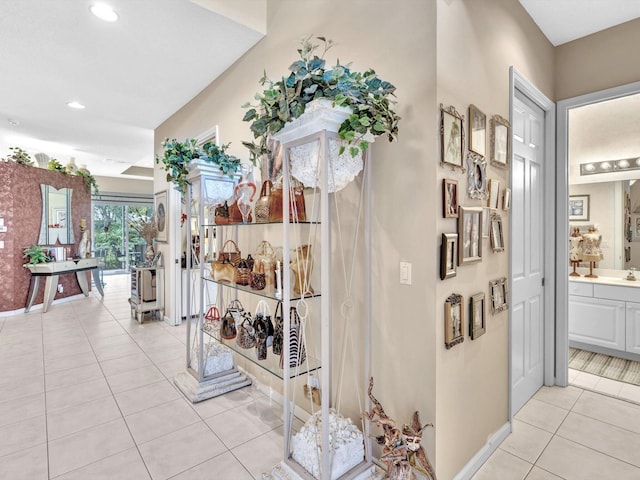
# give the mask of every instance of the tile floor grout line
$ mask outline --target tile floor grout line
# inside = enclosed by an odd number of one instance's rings
[[[43,372],[43,386],[44,404],[45,426],[46,455],[47,461],[47,478],[50,479],[51,477],[51,466],[49,446],[49,421],[47,409],[47,392],[46,383],[47,379],[46,374],[46,361],[44,355],[44,327],[41,334],[43,356],[42,360]],[[43,322],[42,316],[43,314],[41,312],[40,322]]]

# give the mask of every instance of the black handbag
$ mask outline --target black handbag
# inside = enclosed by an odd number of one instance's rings
[[[261,313],[257,313],[254,322],[253,326],[255,331],[255,342],[256,356],[258,360],[266,360],[267,356],[267,326],[264,315]]]
[[[244,349],[248,349],[253,348],[256,344],[256,332],[250,318],[249,314],[244,314],[244,318],[242,322],[239,326],[236,338],[236,345],[240,348]]]
[[[235,320],[232,314],[228,308],[223,317],[222,317],[220,333],[221,338],[229,340],[235,338],[237,334]]]
[[[274,319],[274,329],[272,345],[272,350],[275,355],[281,355],[283,347],[283,329],[282,306],[282,302],[278,302],[275,312]]]

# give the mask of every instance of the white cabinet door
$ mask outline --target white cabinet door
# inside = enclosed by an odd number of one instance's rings
[[[625,316],[625,302],[612,300],[575,296],[569,295],[569,340],[625,351],[626,347]]]
[[[640,303],[626,302],[626,351],[632,353],[640,354]]]

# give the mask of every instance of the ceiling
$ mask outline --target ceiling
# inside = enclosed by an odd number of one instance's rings
[[[266,0],[105,0],[119,15],[118,22],[108,23],[93,16],[88,9],[96,0],[0,0],[0,158],[8,155],[12,146],[23,148],[32,155],[43,152],[65,164],[74,156],[77,166],[85,164],[94,175],[120,177],[127,170],[129,178],[150,179],[153,162],[153,130],[215,79],[266,34]],[[553,45],[557,45],[640,16],[640,1],[620,0],[519,0]],[[73,110],[65,104],[76,100],[87,107],[82,110]]]
[[[636,18],[640,17],[640,1],[634,0],[519,0],[529,14],[552,44],[556,46],[626,22]]]
[[[111,23],[98,19],[88,10],[95,0],[0,0],[0,158],[9,155],[9,146],[21,147],[32,155],[41,151],[65,164],[73,157],[77,166],[85,164],[95,176],[117,176],[132,166],[138,167],[131,178],[146,178],[153,166],[153,130],[209,84],[264,36],[267,0],[250,0],[252,8],[247,8],[247,0],[234,0],[233,6],[223,0],[105,0],[119,15],[118,21]],[[71,101],[78,101],[87,107],[82,110],[73,110],[66,105]]]

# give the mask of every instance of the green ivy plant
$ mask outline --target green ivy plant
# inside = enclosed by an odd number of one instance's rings
[[[78,169],[75,174],[83,179],[86,187],[87,191],[91,194],[93,187],[93,192],[97,195],[99,192],[98,186],[95,178],[92,174],[87,171],[83,171],[82,169]]]
[[[219,146],[211,142],[207,142],[200,146],[197,145],[197,140],[187,138],[184,142],[180,142],[175,139],[170,140],[167,137],[162,144],[164,150],[162,158],[156,155],[156,164],[162,163],[166,172],[166,180],[175,184],[177,190],[184,194],[189,183],[187,179],[189,163],[193,160],[200,159],[206,162],[215,164],[219,166],[223,174],[231,176],[240,169],[240,159],[226,153],[229,144]]]
[[[23,248],[23,258],[27,258],[30,260],[23,265],[26,269],[29,265],[33,265],[50,261],[50,258],[47,256],[43,247],[35,244]]]
[[[254,96],[257,104],[245,103],[242,108],[248,108],[242,120],[251,122],[250,128],[254,137],[254,142],[242,142],[249,149],[251,161],[256,165],[256,161],[269,151],[267,145],[268,137],[280,131],[287,123],[299,117],[305,110],[306,105],[315,99],[324,98],[331,100],[334,106],[349,107],[353,112],[341,125],[338,132],[339,138],[349,145],[350,155],[355,156],[368,148],[368,142],[362,138],[368,133],[377,136],[386,135],[390,142],[397,138],[399,117],[392,108],[397,103],[393,100],[395,88],[392,84],[379,78],[373,68],[362,72],[352,71],[349,65],[342,65],[338,62],[335,66],[327,68],[324,56],[335,43],[323,37],[315,37],[325,46],[321,56],[315,54],[319,45],[313,44],[310,36],[302,39],[298,52],[300,57],[289,68],[289,74],[280,80],[274,81],[268,78],[265,72],[258,83],[266,89]],[[342,144],[340,154],[344,152],[346,147]]]
[[[22,149],[18,147],[8,147],[13,153],[6,158],[7,161],[12,161],[19,164],[29,166],[34,166],[33,162],[30,156],[27,152]]]
[[[60,173],[68,174],[66,167],[61,164],[57,159],[53,158],[48,162],[47,167],[47,169],[53,171],[62,172]]]

